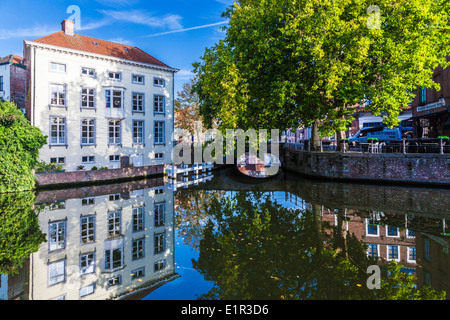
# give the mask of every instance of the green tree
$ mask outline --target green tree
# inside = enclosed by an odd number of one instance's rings
[[[38,162],[39,149],[46,143],[46,137],[42,135],[39,129],[30,125],[30,123],[14,103],[8,101],[4,102],[0,102],[0,153],[1,157],[0,164],[0,193],[28,190],[34,189],[35,179],[33,171]]]
[[[264,129],[297,127],[299,118],[304,126],[313,125],[315,137],[320,127],[323,135],[344,130],[351,121],[356,106],[368,98],[373,102],[365,109],[375,114],[388,113],[384,123],[390,126],[397,124],[397,115],[413,98],[412,94],[418,87],[439,88],[432,78],[433,70],[438,66],[448,67],[446,57],[450,53],[449,38],[449,2],[445,0],[401,0],[397,1],[379,0],[375,8],[369,0],[343,0],[339,1],[319,0],[239,0],[222,15],[230,20],[225,39],[211,48],[207,48],[200,62],[194,64],[194,70],[199,78],[195,88],[200,98],[200,112],[208,123],[214,119],[225,128]],[[313,149],[318,147],[318,139],[314,138]]]
[[[15,274],[23,265],[24,261],[28,258],[30,254],[36,252],[40,246],[46,239],[39,226],[38,214],[40,209],[35,207],[35,196],[33,192],[29,191],[24,192],[6,193],[0,195],[0,274]]]
[[[178,97],[175,101],[175,127],[187,130],[193,135],[194,129],[194,125],[196,121],[202,121],[201,117],[199,113],[198,98],[197,94],[192,90],[192,88],[196,81],[195,77],[191,82],[185,83],[184,82],[182,91],[177,93]]]

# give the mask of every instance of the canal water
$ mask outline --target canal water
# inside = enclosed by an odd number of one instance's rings
[[[114,299],[137,300],[229,300],[388,299],[449,299],[450,269],[450,189],[441,189],[338,183],[309,180],[285,171],[270,179],[254,179],[242,176],[234,169],[222,169],[202,177],[182,177],[175,182],[165,177],[116,184],[0,195],[0,274],[0,299],[45,300],[103,300]]]

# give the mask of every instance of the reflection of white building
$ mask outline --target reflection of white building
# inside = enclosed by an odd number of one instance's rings
[[[53,203],[39,215],[41,228],[47,235],[47,240],[30,259],[30,300],[65,299],[69,300],[88,299],[104,300],[120,298],[148,287],[157,282],[167,280],[176,277],[174,263],[174,217],[173,192],[168,187],[162,186],[156,188],[77,199],[69,199]]]
[[[75,34],[73,21],[64,20],[61,31],[33,41],[25,41],[24,46],[25,61],[30,74],[30,97],[27,112],[32,124],[41,129],[42,133],[48,137],[48,144],[44,146],[40,152],[40,157],[44,162],[63,164],[66,171],[74,171],[82,167],[89,170],[93,167],[119,168],[121,157],[128,157],[133,166],[144,166],[170,163],[171,159],[174,112],[174,73],[179,70],[170,67],[138,48],[131,46]]]

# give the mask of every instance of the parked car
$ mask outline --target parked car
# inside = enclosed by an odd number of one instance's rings
[[[388,143],[393,142],[398,142],[402,140],[402,130],[396,127],[391,129],[386,127],[377,127],[373,128],[365,128],[361,129],[354,135],[348,139],[348,143],[365,143],[369,142],[368,139],[377,139],[377,141],[382,142]]]

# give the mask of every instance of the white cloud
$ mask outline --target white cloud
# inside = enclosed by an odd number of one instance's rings
[[[138,24],[144,25],[152,27],[167,27],[172,30],[175,29],[181,29],[182,27],[180,21],[182,18],[181,16],[172,14],[158,17],[159,16],[153,16],[141,10],[128,10],[124,11],[104,10],[100,10],[101,13],[105,15],[105,17],[119,21],[123,21]]]
[[[222,21],[224,22],[212,23],[214,24],[209,24],[193,27],[188,28],[180,29],[164,32],[149,35],[146,37],[152,37],[170,34],[175,33],[183,32],[187,31],[200,29],[212,27],[222,25],[228,23],[228,21]]]
[[[127,40],[123,38],[115,38],[107,40],[108,41],[118,43],[125,45],[127,45],[134,46],[133,42],[129,40]]]
[[[119,7],[131,6],[134,5],[140,1],[138,0],[94,0],[97,2],[101,4],[106,6]]]
[[[4,29],[0,29],[0,40],[8,39],[13,38],[29,38],[25,40],[31,40],[30,38],[39,38],[56,32],[60,30],[53,27],[46,26],[39,25],[41,26],[28,27],[28,28]]]
[[[179,80],[190,80],[194,78],[196,74],[191,71],[186,69],[182,69],[176,73],[176,78]]]

